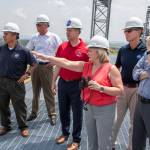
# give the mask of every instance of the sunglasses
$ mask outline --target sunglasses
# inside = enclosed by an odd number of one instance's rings
[[[130,28],[132,29],[127,29],[123,31],[126,33],[131,33],[133,31],[138,31],[138,29],[136,28]]]

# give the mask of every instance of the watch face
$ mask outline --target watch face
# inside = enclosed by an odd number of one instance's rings
[[[101,87],[101,89],[104,93],[104,87]]]
[[[104,92],[104,87],[102,87],[101,86],[100,91]]]

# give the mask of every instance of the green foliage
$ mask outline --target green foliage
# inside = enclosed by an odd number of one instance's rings
[[[26,46],[26,44],[27,44],[29,40],[27,39],[19,39],[19,43],[24,46]],[[0,38],[0,45],[4,44],[4,42],[2,38]]]
[[[27,44],[29,40],[25,39],[20,39],[19,41],[21,45],[26,46],[26,44]]]

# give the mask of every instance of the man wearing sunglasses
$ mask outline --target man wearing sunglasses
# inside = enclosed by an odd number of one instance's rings
[[[33,72],[31,76],[33,92],[32,109],[31,113],[27,120],[29,121],[34,120],[37,116],[39,105],[39,101],[41,88],[42,88],[47,109],[48,115],[49,116],[51,125],[55,125],[56,121],[55,102],[54,98],[54,94],[51,89],[52,80],[53,72],[53,66],[49,63],[46,61],[45,61],[38,59],[38,64]],[[49,17],[44,14],[42,14],[38,16],[36,20],[36,26],[38,33],[32,37],[32,38],[29,42],[26,47],[31,50],[34,50],[43,54],[48,55],[55,55],[55,53],[58,47],[61,42],[60,38],[55,34],[48,31],[49,25]]]
[[[129,138],[128,150],[132,150],[132,138],[133,122],[133,118],[135,107],[137,100],[137,94],[138,82],[133,80],[132,76],[132,72],[134,67],[138,61],[143,55],[146,50],[145,46],[141,40],[141,36],[143,32],[143,23],[140,18],[134,17],[132,17],[126,22],[124,30],[125,37],[128,43],[128,44],[120,48],[116,61],[115,65],[116,65],[118,69],[120,69],[124,86],[124,93],[120,96],[118,98],[117,104],[116,119],[115,119],[113,128],[112,133],[112,144],[113,148],[111,149],[115,150],[115,144],[119,130],[123,121],[127,111],[128,111],[129,108],[130,117],[130,121]]]

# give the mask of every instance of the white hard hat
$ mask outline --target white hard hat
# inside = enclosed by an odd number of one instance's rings
[[[95,35],[96,36],[92,37],[88,44],[88,48],[103,48],[108,50],[109,48],[109,43],[107,39],[101,36]]]
[[[144,25],[141,19],[137,17],[132,17],[126,22],[124,30],[132,28],[144,28]]]
[[[80,20],[81,19],[75,18],[70,18],[68,21],[67,19],[66,28],[77,28],[81,29],[82,28],[82,24]]]
[[[36,20],[36,23],[49,23],[49,19],[48,16],[44,15],[46,14],[42,14],[38,16]]]
[[[3,32],[8,32],[19,33],[20,31],[19,26],[16,24],[11,22],[7,22],[9,23],[6,23],[2,31]]]

